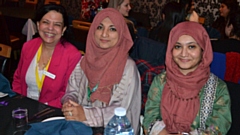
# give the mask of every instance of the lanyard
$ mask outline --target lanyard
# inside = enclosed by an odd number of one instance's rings
[[[36,80],[37,86],[39,90],[40,93],[42,88],[42,87],[44,79],[45,79],[45,75],[43,72],[41,80],[40,79],[38,71],[38,65],[42,51],[42,43],[37,52],[37,63],[35,71]],[[46,66],[46,67],[42,70],[47,71],[51,60],[51,58],[50,58]]]

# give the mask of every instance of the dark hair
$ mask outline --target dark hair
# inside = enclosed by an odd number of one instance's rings
[[[229,10],[230,10],[226,19],[227,20],[228,20],[230,15],[238,10],[239,6],[238,2],[236,1],[238,0],[222,0],[221,3],[221,4],[225,4]]]
[[[177,24],[181,22],[185,21],[185,9],[178,3],[173,1],[168,3],[167,3],[162,10],[162,12],[165,16],[165,20],[158,26],[152,29],[156,30],[156,35],[153,34],[151,35],[155,37],[148,37],[150,38],[166,44],[167,44],[168,40],[169,34],[172,28]]]
[[[236,12],[232,13],[229,17],[229,21],[227,26],[230,26],[232,23],[233,28],[230,33],[230,36],[237,36],[235,37],[240,38],[240,10],[239,10]]]
[[[228,20],[229,22],[229,17],[232,16],[230,15],[237,11],[239,7],[238,4],[237,0],[224,0],[220,1],[222,3],[220,4],[225,4],[230,11],[229,12],[226,18],[222,16],[219,16],[215,22],[214,20],[214,24],[213,22],[212,27],[218,30],[221,34],[221,39],[226,39],[228,38],[225,33],[225,28],[227,24]]]
[[[62,14],[63,20],[63,27],[66,27],[66,29],[61,38],[61,40],[60,38],[62,44],[68,40],[68,28],[69,26],[68,17],[67,13],[65,9],[62,5],[52,4],[46,4],[48,5],[44,5],[37,11],[35,21],[38,22],[42,19],[42,17],[50,11],[55,11],[61,14]]]
[[[186,13],[188,13],[191,8],[192,4],[192,1],[194,0],[179,0],[180,5],[186,10]],[[187,5],[187,9],[186,7]]]

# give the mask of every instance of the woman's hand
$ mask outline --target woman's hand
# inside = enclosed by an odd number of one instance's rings
[[[73,101],[70,100],[68,101],[63,104],[62,111],[64,115],[66,120],[84,121],[86,121],[86,119],[84,111],[82,106],[77,103]]]
[[[168,132],[165,128],[161,130],[158,135],[168,135]]]

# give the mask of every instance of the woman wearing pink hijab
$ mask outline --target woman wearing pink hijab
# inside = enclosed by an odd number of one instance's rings
[[[94,19],[89,31],[87,39],[87,43],[85,56],[82,59],[77,65],[70,77],[66,93],[62,99],[63,106],[62,110],[66,119],[69,120],[74,120],[83,122],[89,126],[94,127],[105,127],[114,114],[114,109],[117,107],[124,107],[127,111],[127,116],[131,123],[134,129],[134,133],[138,135],[141,100],[141,94],[140,77],[134,61],[129,57],[128,52],[133,44],[132,40],[123,16],[116,10],[112,8],[107,8],[98,13]]]
[[[213,58],[213,54],[209,37],[204,28],[199,24],[195,22],[187,22],[180,23],[173,28],[170,33],[166,55],[166,72],[163,73],[155,77],[148,94],[148,98],[145,109],[144,123],[144,129],[146,134],[155,135],[180,134],[185,133],[189,133],[192,135],[198,135],[198,132],[209,131],[216,134],[221,133],[221,135],[225,135],[228,131],[231,125],[230,99],[227,87],[225,83],[210,72],[210,65]]]

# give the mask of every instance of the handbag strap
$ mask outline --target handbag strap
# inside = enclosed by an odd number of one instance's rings
[[[204,87],[204,100],[203,98],[200,112],[200,129],[201,129],[205,130],[206,128],[205,124],[208,117],[212,112],[214,102],[215,98],[216,90],[218,79],[218,77],[211,73],[209,78],[207,82]]]

